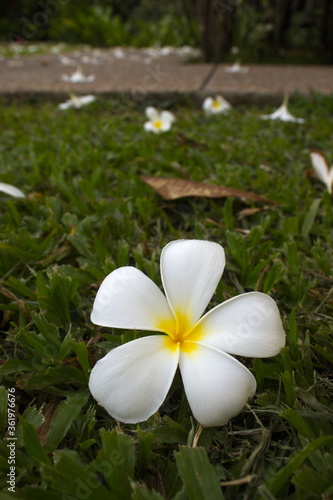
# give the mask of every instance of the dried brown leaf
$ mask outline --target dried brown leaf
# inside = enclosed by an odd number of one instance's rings
[[[29,321],[29,314],[25,306],[25,304],[23,300],[18,298],[17,296],[4,286],[0,284],[0,293],[7,297],[8,298],[16,302],[22,314],[27,322]]]
[[[238,218],[242,218],[253,215],[259,212],[265,210],[267,210],[271,207],[268,205],[264,205],[266,206],[260,207],[246,208],[238,212]]]
[[[317,176],[314,170],[315,169],[307,169],[303,171],[303,177],[306,178],[317,178]]]
[[[45,446],[47,441],[47,437],[52,419],[55,412],[58,406],[60,401],[60,397],[56,397],[53,401],[47,404],[46,405],[43,410],[44,421],[37,429],[37,434],[41,443],[43,447]]]
[[[234,197],[239,199],[245,203],[256,202],[272,205],[276,204],[275,202],[265,198],[255,193],[246,191],[231,187],[219,185],[195,182],[185,179],[158,177],[146,176],[142,175],[141,179],[147,184],[165,200],[173,200],[185,197],[217,198],[228,197]]]

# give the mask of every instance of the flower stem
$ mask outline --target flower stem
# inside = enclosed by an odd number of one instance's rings
[[[287,107],[289,99],[289,95],[287,92],[285,95],[284,93],[283,101],[283,105]]]
[[[195,448],[197,446],[201,433],[203,429],[204,428],[202,424],[199,424],[198,428],[193,438],[192,447]]]

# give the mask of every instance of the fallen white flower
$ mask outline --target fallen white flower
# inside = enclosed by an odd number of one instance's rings
[[[62,65],[68,66],[72,66],[77,64],[75,60],[63,55],[59,55],[59,60]]]
[[[81,67],[78,67],[75,72],[71,75],[62,75],[62,80],[67,82],[74,83],[89,83],[95,80],[95,75],[85,76],[82,72],[82,71]]]
[[[0,182],[0,192],[2,192],[11,196],[18,198],[25,198],[25,194],[18,188],[12,185],[5,183]]]
[[[174,47],[166,46],[162,47],[161,47],[160,51],[160,55],[163,56],[167,56],[175,52],[175,51]]]
[[[145,130],[150,132],[159,133],[169,131],[171,128],[173,121],[175,121],[175,117],[172,112],[166,111],[159,111],[154,107],[150,106],[146,108],[145,113],[149,121],[145,122],[144,127]]]
[[[175,49],[176,53],[181,56],[188,56],[186,57],[193,56],[191,57],[199,56],[200,52],[200,50],[189,46],[184,46],[176,48]]]
[[[71,94],[70,99],[58,105],[58,108],[62,110],[73,108],[79,109],[84,106],[87,105],[96,100],[96,98],[94,95],[78,96]]]
[[[218,95],[214,98],[210,97],[205,98],[204,102],[203,103],[202,108],[207,115],[217,114],[222,113],[227,111],[232,108],[231,107],[230,103],[220,95]]]
[[[101,64],[101,62],[97,57],[93,57],[86,55],[85,55],[81,57],[81,62],[84,64],[90,64],[97,65]]]
[[[329,167],[323,154],[319,152],[311,151],[310,154],[312,165],[318,178],[325,184],[329,193],[332,193],[333,187],[333,165]]]
[[[259,292],[250,292],[231,298],[203,315],[222,275],[225,265],[224,249],[217,243],[200,240],[178,240],[170,243],[162,250],[160,265],[161,275],[165,296],[154,282],[138,269],[129,266],[116,269],[104,279],[96,295],[90,320],[95,324],[106,327],[150,331],[159,333],[139,338],[115,348],[97,362],[91,372],[89,383],[90,390],[95,399],[116,419],[126,423],[143,422],[156,412],[166,398],[178,367],[182,378],[186,395],[194,417],[204,426],[215,426],[224,425],[235,415],[241,411],[248,399],[254,395],[256,388],[256,380],[250,371],[231,355],[258,357],[268,357],[276,355],[285,344],[285,336],[277,305],[270,296]]]
[[[113,50],[113,54],[116,59],[122,59],[126,58],[126,54],[125,53],[122,49],[117,48]]]
[[[239,61],[235,61],[232,66],[227,66],[225,69],[226,72],[231,73],[246,73],[250,70],[248,69],[250,68],[242,66]]]
[[[305,120],[301,118],[297,118],[290,113],[287,106],[288,104],[289,96],[285,94],[282,105],[275,111],[271,114],[265,115],[261,115],[261,119],[281,120],[282,121],[299,123],[303,123],[306,121]]]

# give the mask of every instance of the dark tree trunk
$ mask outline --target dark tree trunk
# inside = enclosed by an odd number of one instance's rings
[[[323,48],[328,54],[330,62],[333,63],[333,5],[332,0],[324,0],[324,3],[321,24],[321,41]]]
[[[275,40],[277,49],[282,48],[285,44],[285,35],[290,25],[292,5],[292,0],[276,0],[275,5],[276,21],[275,36]]]
[[[201,41],[201,46],[203,57],[206,62],[216,62],[220,61],[222,57],[228,53],[232,44],[232,34],[235,16],[237,0],[197,0],[197,6],[199,30]]]

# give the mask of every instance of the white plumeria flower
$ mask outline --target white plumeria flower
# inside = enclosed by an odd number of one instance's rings
[[[317,176],[327,187],[328,192],[332,194],[333,186],[333,165],[329,168],[326,161],[325,157],[319,152],[312,151],[310,154],[312,165],[315,171]]]
[[[78,109],[95,101],[96,99],[95,95],[77,96],[71,93],[70,98],[70,99],[58,105],[59,110],[65,110],[70,108],[74,108]]]
[[[274,300],[265,294],[257,292],[246,293],[228,300],[202,316],[216,288],[225,266],[224,249],[216,243],[200,240],[178,240],[170,243],[163,249],[161,257],[161,276],[165,294],[144,274],[134,267],[122,267],[109,274],[101,284],[95,299],[90,321],[101,326],[128,329],[156,331],[161,333],[136,339],[114,349],[96,363],[90,375],[89,386],[92,395],[115,419],[127,423],[143,422],[156,412],[166,397],[176,372],[179,366],[187,398],[194,416],[203,426],[224,425],[232,417],[241,411],[248,398],[254,395],[257,383],[250,371],[229,354],[244,356],[267,357],[276,355],[285,344],[285,337],[279,312]]]
[[[235,61],[232,66],[227,66],[225,69],[226,72],[231,73],[246,73],[250,70],[248,69],[250,68],[242,66],[239,61]]]
[[[68,57],[63,55],[59,55],[59,60],[61,64],[67,66],[76,65],[76,61]]]
[[[75,83],[89,83],[95,80],[95,75],[85,76],[82,72],[82,68],[79,66],[73,74],[69,75],[62,75],[62,80],[66,82]]]
[[[229,102],[225,100],[222,96],[218,95],[214,98],[210,97],[205,98],[204,102],[203,103],[202,108],[207,115],[217,114],[222,113],[231,109],[231,106]]]
[[[25,198],[25,194],[18,188],[12,185],[5,183],[0,182],[0,192],[2,192],[11,196],[18,198]]]
[[[145,130],[150,132],[159,133],[169,131],[171,128],[173,121],[175,121],[175,117],[172,112],[166,111],[159,111],[154,107],[150,106],[146,108],[145,113],[149,121],[145,122],[144,127]]]
[[[84,64],[90,64],[97,65],[101,64],[101,62],[97,57],[85,55],[81,57],[81,62]]]
[[[113,50],[113,54],[116,59],[122,59],[126,58],[126,53],[121,49],[117,48]]]
[[[289,96],[285,94],[282,105],[274,112],[272,114],[266,115],[261,115],[262,120],[263,119],[268,119],[285,121],[299,123],[303,123],[306,121],[305,120],[301,118],[297,118],[290,113],[287,106],[288,104]]]

